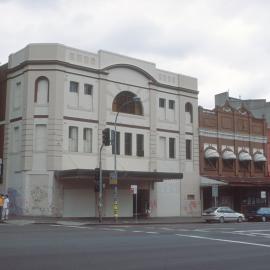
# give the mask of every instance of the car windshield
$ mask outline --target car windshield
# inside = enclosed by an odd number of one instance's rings
[[[256,212],[259,214],[263,214],[263,213],[267,214],[270,213],[270,208],[261,208]]]
[[[216,209],[217,211],[217,207],[213,207],[206,209],[204,212],[208,214],[209,213],[211,213],[215,211]]]

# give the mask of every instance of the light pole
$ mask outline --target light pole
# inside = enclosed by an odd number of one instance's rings
[[[132,99],[125,102],[118,108],[118,111],[115,118],[114,125],[114,164],[114,179],[116,179],[116,181],[114,187],[114,214],[115,222],[117,222],[118,218],[118,185],[117,169],[116,150],[117,150],[116,143],[117,139],[116,138],[116,127],[118,116],[122,108],[127,105],[131,103],[140,101],[140,98],[136,96],[132,98]]]

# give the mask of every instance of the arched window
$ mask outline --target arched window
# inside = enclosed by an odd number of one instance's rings
[[[43,105],[48,103],[49,101],[49,79],[43,76],[38,78],[37,77],[35,84],[35,94],[34,101],[39,105]]]
[[[112,106],[112,111],[117,112],[127,113],[128,114],[143,115],[143,109],[142,104],[140,100],[136,101],[133,100],[134,96],[135,97],[137,96],[133,93],[128,91],[124,91],[122,92],[121,92],[114,98]]]
[[[186,123],[193,123],[193,111],[192,104],[188,102],[188,103],[185,104],[185,113]]]

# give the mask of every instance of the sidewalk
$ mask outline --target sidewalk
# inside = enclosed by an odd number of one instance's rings
[[[117,222],[112,218],[103,218],[100,224],[98,218],[68,218],[46,217],[20,216],[15,216],[17,217],[12,217],[5,223],[17,225],[38,224],[46,224],[59,225],[82,226],[105,225],[117,225],[115,226],[124,225],[139,225],[162,224],[180,224],[197,223],[201,223],[205,221],[200,217],[171,217],[149,218],[138,218],[137,220],[134,218],[118,218]]]

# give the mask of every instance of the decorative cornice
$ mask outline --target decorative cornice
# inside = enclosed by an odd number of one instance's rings
[[[68,120],[81,122],[94,123],[99,123],[99,121],[97,120],[90,119],[80,118],[65,116],[64,115],[63,119]]]
[[[211,130],[203,129],[199,129],[199,136],[209,137],[216,138],[232,140],[244,141],[248,141],[260,143],[267,143],[267,137],[265,136],[252,136],[239,134],[239,133],[221,132]]]

